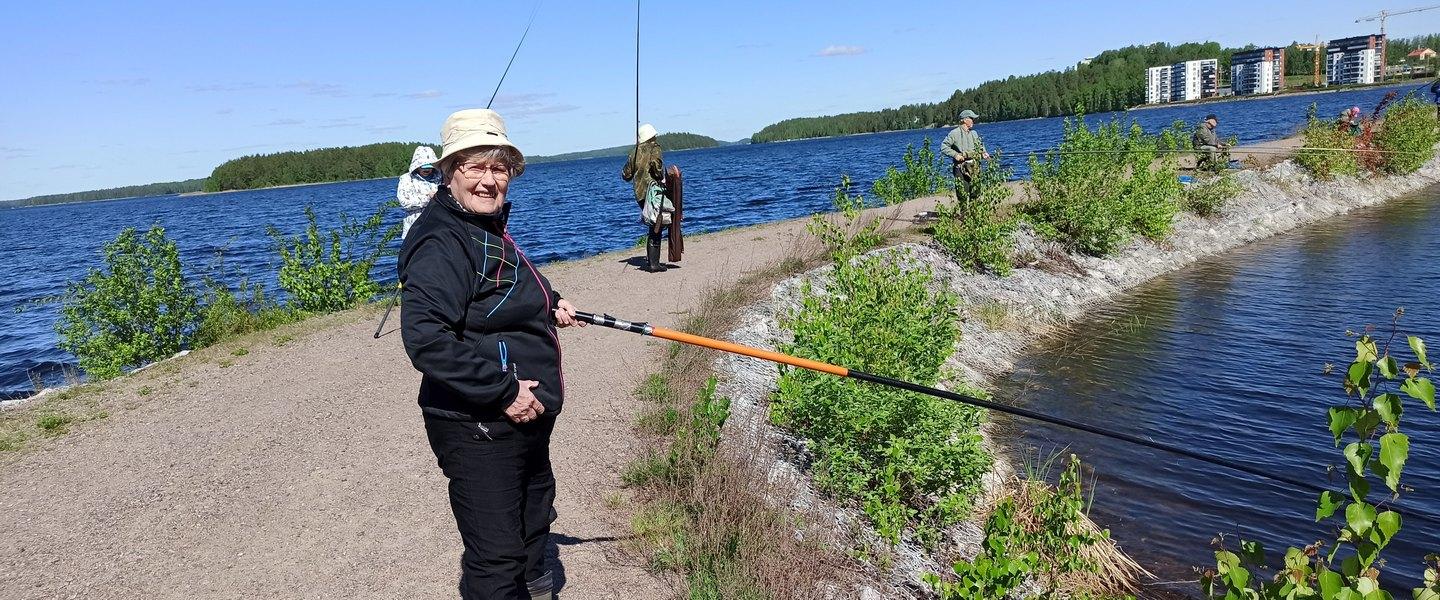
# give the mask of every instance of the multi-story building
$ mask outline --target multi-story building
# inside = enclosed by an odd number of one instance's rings
[[[1233,54],[1231,62],[1231,88],[1234,95],[1269,94],[1284,88],[1284,48],[1262,48]]]
[[[1194,100],[1216,96],[1218,92],[1218,59],[1204,59],[1177,63],[1171,67],[1171,102]]]
[[[1153,104],[1169,102],[1171,90],[1170,85],[1170,66],[1160,66],[1148,68],[1146,72],[1146,104]]]
[[[1218,59],[1202,59],[1183,62],[1168,66],[1152,67],[1146,71],[1146,102],[1150,104],[1191,100],[1216,96],[1218,92]]]
[[[1326,77],[1328,85],[1363,84],[1375,83],[1382,80],[1385,67],[1385,36],[1381,34],[1354,37],[1328,41],[1326,48]]]

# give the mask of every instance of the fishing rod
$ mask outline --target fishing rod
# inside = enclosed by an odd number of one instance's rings
[[[537,0],[524,30],[494,90],[485,107],[486,109],[490,109],[521,48],[544,0]],[[387,303],[386,308],[373,335],[373,339],[380,339],[382,331],[393,309],[398,302],[403,288],[402,284],[397,283],[397,287]]]
[[[966,395],[851,369],[845,367],[673,330],[640,322],[630,322],[610,316],[577,311],[576,318],[592,324],[619,330],[742,355],[837,376],[864,381],[924,394],[1025,418],[1128,442],[1286,483],[1316,492],[1326,491],[1326,488],[1283,475],[1272,474],[1242,463],[1203,454],[1184,448],[1158,442],[1131,434],[1111,430],[1018,407],[1010,406]]]
[[[525,40],[538,12],[543,0],[538,0],[530,16],[525,29],[502,74],[490,99],[487,103],[485,108],[490,109],[499,91]]]
[[[846,378],[854,379],[942,398],[999,412],[1123,441],[1290,485],[1305,490],[1318,493],[1334,490],[1286,475],[1273,473],[1235,461],[1202,453],[1138,436],[1046,414],[1023,408],[1005,405],[975,397],[851,369],[845,367],[651,325],[647,323],[626,321],[607,314],[598,315],[577,310],[576,318],[587,323],[628,332],[742,355]],[[1412,512],[1404,516],[1432,522],[1440,522],[1423,513]]]

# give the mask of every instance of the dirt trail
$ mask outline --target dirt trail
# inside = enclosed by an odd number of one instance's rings
[[[379,312],[369,308],[330,318],[331,323],[278,347],[273,332],[252,337],[244,356],[231,355],[240,342],[206,349],[127,378],[104,393],[110,417],[89,423],[0,468],[0,598],[454,598],[460,548],[441,475],[426,444],[415,396],[419,378],[404,354],[398,332],[371,339]],[[647,338],[593,327],[562,331],[568,401],[553,438],[552,455],[559,486],[554,534],[566,599],[665,598],[675,595],[670,584],[648,573],[639,560],[622,552],[629,501],[618,474],[637,446],[631,427],[640,408],[630,395],[642,377],[658,367],[662,345]],[[673,327],[707,290],[781,259],[804,229],[802,219],[690,238],[681,267],[662,274],[647,274],[630,265],[634,250],[543,267],[557,289],[580,308]],[[933,205],[921,199],[902,206],[908,215]]]

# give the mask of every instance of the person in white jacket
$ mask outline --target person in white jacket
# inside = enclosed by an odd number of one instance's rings
[[[435,166],[436,156],[432,148],[421,145],[414,150],[408,173],[400,177],[397,187],[396,196],[401,206],[407,213],[402,226],[402,238],[407,234],[410,227],[435,195],[441,183],[441,174]]]

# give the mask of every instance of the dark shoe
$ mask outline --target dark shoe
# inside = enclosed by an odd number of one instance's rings
[[[553,600],[554,596],[553,589],[553,571],[547,571],[540,577],[533,581],[527,583],[527,592],[529,593],[531,600]]]

